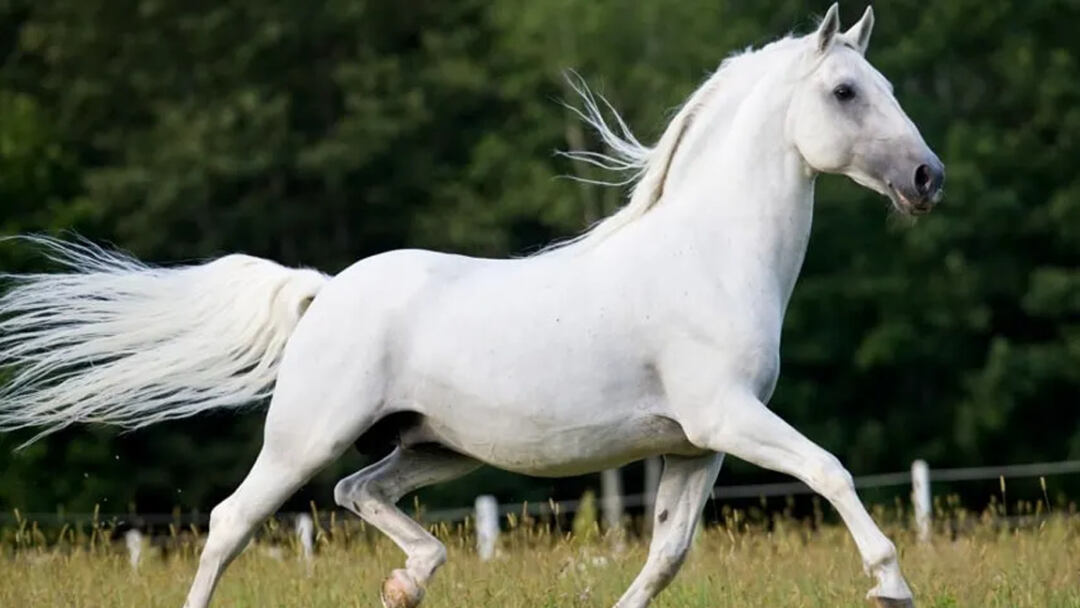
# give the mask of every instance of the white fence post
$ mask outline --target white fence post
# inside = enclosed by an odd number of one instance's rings
[[[609,533],[620,531],[622,526],[623,508],[621,473],[619,469],[607,469],[601,473],[601,506],[606,529]]]
[[[662,457],[651,457],[645,459],[644,482],[645,527],[650,528],[653,523],[654,510],[659,483],[663,465]]]
[[[124,536],[127,549],[129,553],[129,560],[133,570],[137,570],[140,562],[144,539],[142,533],[138,530],[133,528],[127,531]]]
[[[922,459],[912,462],[912,499],[917,536],[920,542],[929,542],[931,535],[931,523],[932,513],[930,479],[928,464]]]
[[[304,560],[309,563],[313,561],[314,545],[314,523],[312,517],[306,513],[300,513],[296,519],[296,531],[302,550],[302,555]]]
[[[476,498],[475,505],[475,518],[477,541],[477,551],[481,561],[490,561],[494,556],[500,531],[498,503],[493,495],[483,495]]]

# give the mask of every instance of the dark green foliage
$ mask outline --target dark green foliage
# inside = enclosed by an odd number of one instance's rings
[[[575,232],[617,207],[622,193],[557,178],[583,170],[553,156],[554,149],[597,145],[557,100],[571,98],[560,72],[575,67],[621,110],[646,142],[655,139],[675,106],[729,53],[791,31],[807,31],[826,3],[788,0],[757,3],[711,0],[629,2],[572,0],[355,1],[0,0],[0,233],[73,229],[159,262],[190,260],[236,250],[336,271],[362,256],[396,247],[419,246],[490,256],[520,253]],[[772,405],[796,426],[840,456],[856,473],[903,469],[917,456],[939,466],[1080,458],[1080,172],[1080,39],[1074,33],[1080,6],[1068,0],[1024,3],[966,0],[937,4],[897,0],[880,6],[869,58],[895,83],[898,98],[948,165],[947,199],[935,213],[914,223],[891,215],[883,200],[838,178],[821,179],[813,240],[786,326],[782,379]],[[18,437],[0,438],[0,507],[86,509],[107,499],[103,510],[209,508],[238,482],[258,447],[260,414],[200,418],[122,437],[102,429],[73,429],[12,456]],[[581,489],[482,473],[445,492],[442,501],[460,504],[476,484],[534,498]],[[352,455],[296,500],[328,502],[334,476],[362,463]],[[0,256],[3,270],[36,268],[25,252],[4,244]],[[843,3],[845,21],[857,19],[862,3]]]

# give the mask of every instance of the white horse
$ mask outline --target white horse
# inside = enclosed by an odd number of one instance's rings
[[[10,276],[17,284],[0,302],[0,358],[15,374],[0,400],[0,426],[59,428],[75,422],[111,422],[131,427],[249,402],[273,390],[261,453],[239,488],[212,511],[210,530],[185,606],[205,608],[225,567],[289,495],[350,446],[390,437],[396,446],[387,458],[340,481],[334,500],[388,535],[408,555],[404,568],[392,571],[381,591],[387,608],[416,607],[446,554],[442,544],[394,504],[404,493],[465,474],[484,464],[531,475],[579,475],[660,454],[665,458],[648,561],[616,607],[643,608],[671,581],[685,557],[696,522],[726,454],[797,477],[831,502],[849,528],[866,567],[877,581],[868,595],[883,607],[913,605],[894,547],[870,518],[839,461],[792,428],[766,407],[777,380],[782,319],[807,247],[816,174],[838,173],[889,197],[899,212],[927,212],[940,196],[944,168],[895,100],[889,82],[863,58],[874,20],[870,8],[853,28],[841,33],[835,4],[812,35],[786,38],[728,60],[691,96],[654,148],[642,147],[619,120],[618,134],[607,126],[587,89],[585,115],[614,151],[612,157],[580,152],[579,159],[638,172],[629,204],[578,239],[525,259],[487,260],[415,250],[396,251],[364,259],[333,278],[244,256],[230,256],[205,264],[163,270],[89,246],[39,239],[72,273]]]

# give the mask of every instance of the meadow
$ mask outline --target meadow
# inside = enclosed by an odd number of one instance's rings
[[[930,543],[919,543],[900,517],[886,529],[901,551],[902,564],[921,607],[1080,608],[1080,519],[1073,515],[1002,517],[990,511],[980,515],[954,515],[938,523]],[[681,574],[656,603],[657,608],[704,608],[774,606],[837,608],[868,605],[862,597],[872,584],[862,571],[853,545],[845,530],[818,517],[800,520],[785,516],[754,518],[729,509],[720,523],[703,529]],[[647,545],[635,535],[622,538],[600,535],[595,527],[576,525],[577,533],[563,532],[548,523],[510,518],[496,558],[486,563],[476,558],[469,524],[431,526],[449,547],[449,560],[427,592],[426,608],[494,607],[505,608],[610,607],[643,563]],[[4,531],[0,607],[180,607],[196,566],[199,533],[177,530],[147,546],[136,571],[132,568],[120,534],[105,524],[48,533],[27,521]],[[216,606],[236,608],[275,607],[378,607],[377,591],[382,578],[404,560],[395,546],[359,522],[324,521],[318,532],[316,558],[307,564],[287,526],[270,523],[232,566],[221,584]]]

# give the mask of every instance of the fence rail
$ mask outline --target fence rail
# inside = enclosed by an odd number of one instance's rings
[[[1080,461],[1071,461],[985,467],[954,468],[931,471],[924,461],[916,460],[909,471],[860,476],[853,479],[856,488],[874,488],[911,485],[915,528],[920,541],[927,542],[931,536],[931,483],[1033,477],[1080,473]],[[473,515],[477,531],[477,553],[483,561],[496,555],[500,530],[499,518],[511,514],[551,515],[576,512],[581,506],[581,500],[554,501],[497,505],[493,496],[479,496],[474,506],[421,513],[421,520],[429,523],[461,521]],[[140,528],[167,525],[182,527],[206,525],[209,516],[201,513],[173,514],[100,514],[30,513],[16,517],[16,513],[0,513],[0,523],[32,521],[41,524],[82,524],[93,521],[129,526],[123,537],[128,550],[131,567],[137,571],[146,540]],[[608,529],[619,529],[624,507],[644,507],[647,514],[653,503],[659,476],[658,459],[651,459],[646,464],[645,493],[622,496],[618,470],[604,471],[602,478],[604,495],[599,502]],[[715,487],[711,494],[714,499],[725,499],[782,496],[812,493],[809,487],[800,482],[776,483]],[[310,569],[315,554],[315,523],[309,512],[278,515],[291,523],[303,550],[302,554]],[[1034,521],[1045,515],[1023,516]]]
[[[929,478],[931,483],[1044,477],[1080,473],[1080,460],[963,468],[929,469]],[[712,496],[716,500],[802,495],[814,492],[800,481],[727,486],[720,485],[713,489]],[[145,514],[101,513],[96,515],[97,521],[137,526],[195,525],[200,526],[208,523],[208,513],[149,513]],[[581,500],[506,503],[498,506],[498,515],[523,514],[534,516],[574,513],[580,508]],[[862,489],[912,485],[912,472],[901,471],[854,477],[855,487]],[[51,525],[94,521],[95,515],[91,513],[27,513],[19,515],[21,520]],[[461,521],[475,514],[474,506],[426,511],[420,513],[423,521],[431,523]],[[639,493],[622,496],[622,507],[635,508],[648,507],[652,495]],[[16,523],[18,518],[12,513],[0,513],[0,524]],[[295,517],[300,514],[281,514],[283,518]]]
[[[994,466],[939,469],[930,469],[929,479],[931,483],[1044,477],[1075,473],[1080,473],[1080,460]],[[783,482],[729,486],[717,485],[712,492],[712,498],[717,500],[802,495],[815,493],[800,481]],[[499,510],[502,515],[527,513],[533,516],[551,516],[556,508],[558,513],[573,513],[579,508],[581,500],[568,500],[531,503],[519,502],[499,505]],[[866,489],[912,485],[912,474],[909,470],[896,472],[863,475],[854,478],[855,488]],[[472,514],[472,510],[468,508],[438,510],[424,513],[424,520],[430,522],[459,521]],[[647,506],[652,496],[643,493],[622,496],[622,504],[626,507],[636,508]]]

